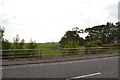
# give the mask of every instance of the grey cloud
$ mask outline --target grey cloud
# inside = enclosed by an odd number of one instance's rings
[[[118,19],[118,4],[112,4],[108,6],[104,9],[108,11],[109,11],[109,15],[115,18],[116,19]]]
[[[3,14],[1,15],[0,16],[0,24],[2,25],[6,25],[12,22],[11,21],[11,20],[16,18],[17,17],[13,16]],[[10,17],[9,18],[9,16],[10,16]]]
[[[5,19],[1,19],[3,20],[0,20],[0,24],[5,25],[9,23],[9,20]]]
[[[0,5],[3,6],[4,6],[4,2],[2,1],[0,1]]]
[[[93,2],[91,0],[87,0],[82,3],[83,4],[91,4]]]
[[[118,3],[118,20],[120,23],[120,0]]]

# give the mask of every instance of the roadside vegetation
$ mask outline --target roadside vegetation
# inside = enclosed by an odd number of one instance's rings
[[[120,22],[115,23],[115,24],[108,22],[108,23],[96,26],[94,26],[90,28],[83,29],[79,29],[78,27],[73,28],[72,30],[66,31],[66,32],[58,43],[37,43],[31,39],[30,39],[29,43],[26,43],[24,39],[20,39],[18,34],[13,38],[13,42],[9,42],[9,40],[5,39],[4,40],[4,36],[5,28],[4,27],[0,27],[0,40],[2,43],[2,48],[3,50],[14,49],[41,49],[39,50],[28,50],[12,51],[14,52],[10,51],[8,52],[11,53],[17,53],[13,56],[20,56],[32,57],[36,55],[40,55],[42,53],[43,56],[57,56],[62,55],[64,58],[64,56],[73,55],[80,55],[97,54],[102,54],[102,53],[106,54],[119,53],[120,51],[120,49],[118,49],[120,46],[120,32],[119,34],[120,28]],[[78,35],[81,34],[85,34],[83,33],[87,33],[87,36],[84,38]],[[8,55],[4,55],[5,51],[3,51],[3,55],[5,56],[9,56]],[[25,54],[16,54],[19,53],[20,53],[21,52]],[[102,47],[107,47],[103,49],[102,48]],[[112,47],[113,49],[109,48]]]

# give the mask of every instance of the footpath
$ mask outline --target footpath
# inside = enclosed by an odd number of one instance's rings
[[[63,56],[50,58],[45,59],[47,58],[35,59],[33,59],[29,60],[31,59],[27,60],[2,60],[2,66],[6,66],[19,65],[33,64],[37,64],[46,63],[59,62],[68,61],[81,60],[90,59],[99,58],[110,57],[119,56],[118,53],[113,53],[115,54],[106,54],[92,55],[85,55],[81,56],[77,55],[73,56],[69,56],[61,57]]]

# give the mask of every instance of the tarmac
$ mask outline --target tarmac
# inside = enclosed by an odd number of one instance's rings
[[[99,54],[85,55],[78,55],[68,56],[62,57],[64,56],[53,57],[43,58],[45,57],[40,58],[28,59],[23,59],[19,60],[21,59],[17,60],[2,60],[2,66],[6,66],[19,65],[33,64],[49,63],[56,62],[70,61],[79,60],[91,59],[98,58],[110,57],[115,56],[119,56],[118,53],[113,53],[115,54]]]

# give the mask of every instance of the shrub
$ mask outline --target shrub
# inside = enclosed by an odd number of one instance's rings
[[[79,41],[71,41],[69,42],[63,47],[67,48],[69,48],[64,50],[65,53],[63,54],[70,55],[74,55],[78,54],[78,50],[76,48],[80,47],[79,46]]]
[[[87,42],[85,43],[85,47],[86,47],[84,52],[86,53],[84,54],[96,54],[98,52],[95,52],[99,49],[95,48],[91,48],[94,47],[98,47],[102,46],[103,42],[100,40],[96,40],[94,41]]]

